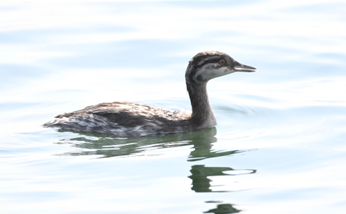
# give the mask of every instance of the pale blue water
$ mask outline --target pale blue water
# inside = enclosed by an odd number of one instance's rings
[[[341,214],[346,212],[346,85],[346,3],[342,1],[302,1],[296,2],[277,1],[131,2],[30,2],[0,2],[0,71],[0,213],[132,213],[252,213],[256,214],[299,213],[326,213]],[[138,138],[105,138],[42,128],[42,124],[58,114],[75,110],[98,103],[124,100],[143,103],[175,110],[191,110],[184,82],[184,74],[188,61],[197,53],[205,50],[218,50],[227,53],[240,62],[258,68],[257,73],[237,73],[211,81],[208,86],[210,100],[218,121],[218,127],[185,134]]]

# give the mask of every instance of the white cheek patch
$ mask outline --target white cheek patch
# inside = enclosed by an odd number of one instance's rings
[[[213,73],[213,77],[211,78],[214,78],[222,76],[235,72],[236,71],[234,71],[227,67],[222,67],[218,69],[217,69],[212,72]]]
[[[227,67],[219,67],[221,66],[217,63],[212,63],[210,64],[204,65],[204,66],[200,68],[198,72],[194,75],[194,80],[198,82],[199,81],[207,81],[214,78],[229,74],[234,72],[236,72]]]

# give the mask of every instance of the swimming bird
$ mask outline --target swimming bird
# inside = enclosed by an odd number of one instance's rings
[[[192,114],[188,115],[180,112],[154,107],[147,105],[129,102],[120,102],[102,103],[97,105],[89,106],[83,109],[68,113],[58,115],[43,126],[47,127],[57,127],[64,131],[72,131],[88,133],[98,133],[122,137],[135,136],[135,137],[153,135],[176,133],[192,131],[215,126],[217,122],[209,102],[207,91],[207,84],[209,80],[236,72],[255,72],[256,68],[241,64],[226,54],[218,51],[208,51],[199,53],[192,58],[189,62],[185,75],[186,84],[190,99],[192,108]]]

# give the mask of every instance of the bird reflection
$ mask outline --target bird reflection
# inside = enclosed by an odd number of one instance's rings
[[[220,190],[216,191],[212,189],[213,186],[211,185],[212,179],[209,177],[216,176],[231,176],[256,173],[255,169],[237,170],[230,167],[208,167],[204,165],[200,164],[201,165],[193,165],[190,170],[191,174],[189,177],[192,181],[192,185],[191,189],[197,193],[208,192],[216,192],[220,193],[225,192],[230,192],[227,190]],[[239,150],[223,151],[212,150],[213,143],[217,142],[216,133],[216,129],[212,129],[197,138],[194,138],[191,142],[193,145],[193,150],[190,154],[188,160],[189,162],[197,161],[201,161],[205,159],[210,158],[233,155],[244,151]],[[232,204],[226,203],[218,204],[216,208],[203,212],[206,213],[212,213],[219,214],[234,213],[238,213],[242,210],[236,209]],[[238,173],[240,171],[243,173]]]
[[[208,210],[209,211],[203,212],[206,213],[223,214],[234,213],[238,213],[242,210],[239,210],[235,208],[234,208],[232,204],[220,204],[216,206],[218,207],[217,208]]]
[[[135,156],[142,155],[147,150],[168,148],[171,147],[179,147],[193,145],[194,150],[190,155],[188,160],[191,161],[201,160],[206,158],[222,156],[235,153],[238,151],[221,152],[211,151],[211,144],[217,141],[215,137],[216,133],[216,128],[214,127],[193,132],[160,136],[152,137],[154,136],[137,138],[116,138],[94,135],[82,135],[77,137],[59,140],[56,144],[68,144],[81,150],[65,153],[59,155],[74,156],[86,155],[97,156],[100,158],[106,158],[124,156]]]
[[[217,140],[216,136],[215,138],[216,132],[216,128],[213,128],[206,132],[193,139],[192,139],[191,143],[193,144],[193,149],[194,149],[190,154],[188,160],[189,161],[197,161],[209,158],[224,156],[230,155],[241,152],[241,151],[237,150],[225,151],[220,151],[212,150],[212,146]]]
[[[217,191],[213,191],[211,188],[211,184],[210,184],[212,180],[207,177],[214,176],[230,176],[230,175],[234,176],[236,175],[251,174],[256,172],[256,170],[252,169],[242,170],[241,169],[242,173],[238,173],[237,170],[235,170],[229,167],[207,167],[203,165],[193,165],[190,171],[192,175],[189,176],[190,179],[192,179],[192,185],[191,189],[195,191],[196,192],[228,192],[227,190]],[[225,171],[233,171],[232,175],[229,173],[225,173]]]
[[[190,188],[196,192],[212,192],[211,188],[210,190],[211,185],[210,182],[213,181],[207,177],[209,176],[228,175],[223,172],[226,171],[233,170],[232,168],[226,167],[206,167],[203,165],[194,165],[190,171],[193,174],[188,177],[193,180],[192,181],[192,188]],[[223,192],[225,191],[220,191]]]
[[[85,155],[97,156],[100,158],[105,158],[126,156],[128,157],[142,155],[146,150],[161,149],[171,147],[192,146],[192,150],[189,155],[187,161],[192,162],[202,161],[209,158],[233,155],[245,151],[237,150],[231,150],[227,151],[223,150],[216,150],[212,149],[214,143],[217,142],[216,134],[217,132],[215,127],[193,132],[152,137],[130,138],[113,138],[102,136],[81,135],[81,136],[73,138],[59,140],[56,144],[69,144],[72,146],[81,149],[74,152],[65,153],[60,155],[76,156]],[[230,176],[241,175],[238,170],[228,167],[206,166],[202,163],[191,166],[189,178],[192,180],[192,185],[191,190],[197,193],[208,192],[216,192],[220,193],[225,192],[229,192],[229,190],[213,190],[212,181],[211,177],[220,176]],[[217,214],[232,213],[237,213],[242,211],[234,208],[232,204],[217,202],[217,207],[204,212],[205,213],[213,213]],[[245,170],[241,170],[243,174],[248,174],[255,173],[256,170],[249,169]]]
[[[138,156],[147,150],[168,148],[171,147],[180,147],[190,145],[191,141],[194,137],[199,135],[199,132],[189,132],[191,133],[175,134],[167,135],[163,136],[134,138],[136,137],[128,138],[114,138],[102,136],[94,135],[83,135],[79,137],[58,140],[57,144],[69,144],[74,147],[82,149],[81,150],[72,152],[68,152],[60,155],[72,156],[89,155],[97,156],[100,158],[105,158],[125,156]]]

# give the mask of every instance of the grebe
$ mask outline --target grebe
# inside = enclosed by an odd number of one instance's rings
[[[206,86],[209,80],[235,72],[255,72],[256,68],[241,64],[226,54],[218,51],[207,51],[199,53],[192,58],[189,62],[185,75],[187,90],[189,94],[192,108],[192,114],[188,115],[175,111],[167,110],[146,105],[128,102],[122,102],[102,103],[97,105],[89,106],[81,110],[76,111],[59,115],[44,125],[46,127],[57,127],[63,130],[90,133],[98,133],[123,137],[132,136],[142,136],[162,134],[185,132],[211,127],[217,124],[215,116],[209,103]]]

